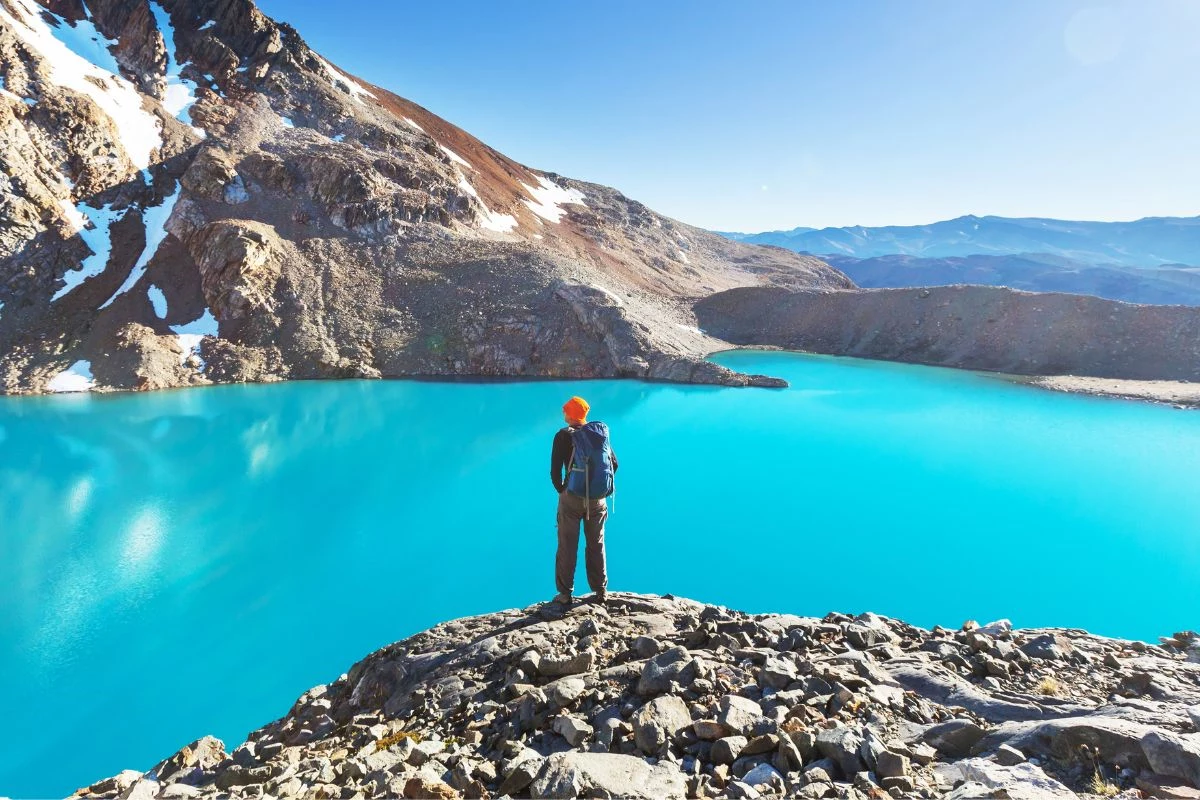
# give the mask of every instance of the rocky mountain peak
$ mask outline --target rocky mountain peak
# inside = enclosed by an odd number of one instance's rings
[[[0,200],[7,224],[0,231],[0,382],[7,392],[47,391],[58,379],[99,389],[156,388],[235,380],[436,374],[620,376],[743,383],[748,380],[699,359],[720,344],[695,329],[693,300],[734,286],[850,287],[848,279],[816,259],[734,243],[659,215],[613,190],[520,165],[430,111],[346,72],[308,47],[294,28],[274,22],[245,0],[0,0],[0,138]]]

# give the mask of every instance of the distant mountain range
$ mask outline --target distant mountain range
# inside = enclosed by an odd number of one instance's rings
[[[978,255],[942,258],[922,258],[904,255],[889,255],[862,259],[837,255],[823,255],[823,260],[841,270],[862,288],[890,288],[968,284],[1008,287],[1028,291],[1083,294],[1134,303],[1200,305],[1200,268],[1181,265],[1141,268],[1107,264],[1093,265],[1042,254],[1020,255]]]
[[[1048,254],[1088,264],[1107,264],[1138,267],[1172,264],[1200,264],[1200,217],[1150,217],[1130,222],[1093,222],[1032,218],[978,217],[970,215],[922,226],[807,228],[758,233],[724,233],[729,238],[750,243],[773,245],[816,255],[836,254],[864,258],[892,255],[907,255],[928,258],[943,258],[974,255]]]
[[[728,238],[743,242],[775,246],[820,256],[866,289],[965,284],[1004,286],[1030,291],[1084,294],[1137,303],[1200,305],[1200,268],[1188,265],[1200,265],[1200,217],[1182,218],[1150,217],[1131,222],[1094,222],[1045,219],[966,216],[922,226],[807,228],[750,234],[724,233]]]

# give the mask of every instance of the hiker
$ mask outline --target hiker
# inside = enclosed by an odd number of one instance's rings
[[[556,432],[553,442],[551,464],[551,480],[559,496],[557,511],[557,527],[558,541],[555,568],[557,594],[552,602],[567,605],[571,604],[577,557],[580,525],[582,522],[585,539],[585,563],[588,583],[598,603],[605,603],[607,581],[604,542],[604,527],[608,512],[607,497],[613,493],[617,459],[610,446],[607,426],[602,421],[587,422],[590,405],[582,398],[575,395],[563,405],[563,416],[567,426]]]

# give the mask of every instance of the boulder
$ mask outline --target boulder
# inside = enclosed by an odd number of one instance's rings
[[[970,754],[971,750],[985,735],[985,731],[977,724],[968,720],[954,719],[933,726],[924,732],[921,737],[922,741],[934,747],[939,752],[951,758],[961,758]]]
[[[568,656],[560,657],[542,656],[536,670],[542,675],[548,677],[560,677],[581,674],[591,671],[594,661],[594,654],[589,650]]]
[[[640,658],[650,658],[657,654],[661,649],[660,643],[654,638],[647,636],[638,636],[634,641],[632,645],[633,652]]]
[[[719,722],[714,720],[698,720],[693,723],[693,729],[697,737],[702,740],[713,741],[722,738],[731,734],[731,730]]]
[[[1200,800],[1200,789],[1190,786],[1177,778],[1160,775],[1154,773],[1144,772],[1136,777],[1136,786],[1149,797],[1164,800]]]
[[[718,717],[718,721],[728,729],[744,736],[750,735],[758,723],[764,718],[762,707],[754,701],[739,695],[727,695],[721,698]]]
[[[1026,761],[1025,755],[1019,750],[1007,744],[1002,744],[997,747],[995,755],[995,760],[1000,764],[1004,766],[1014,766]]]
[[[155,800],[161,789],[161,784],[156,781],[142,778],[138,780],[131,785],[118,795],[118,800]]]
[[[795,664],[788,659],[776,658],[767,658],[759,673],[758,682],[761,687],[782,690],[797,679],[798,675]]]
[[[553,724],[553,730],[560,735],[573,747],[577,747],[594,732],[591,725],[576,717],[568,715],[557,717]]]
[[[665,762],[653,765],[638,757],[624,754],[567,752],[549,756],[541,772],[529,787],[531,798],[619,797],[634,800],[682,800],[687,794],[685,776],[675,765]]]
[[[962,776],[966,783],[947,796],[946,800],[971,800],[986,798],[1006,797],[1010,800],[1076,800],[1077,795],[1061,783],[1045,774],[1040,768],[1028,763],[1012,767],[1002,766],[983,759],[964,759],[953,766]]]
[[[585,682],[577,677],[567,677],[552,682],[541,688],[548,700],[557,707],[562,708],[569,706],[585,692],[586,686]]]
[[[975,630],[975,634],[980,634],[992,637],[998,637],[1012,632],[1012,622],[1008,619],[1000,619],[982,626]]]
[[[143,778],[143,773],[133,770],[124,770],[116,775],[102,780],[92,785],[85,790],[80,790],[75,794],[100,795],[112,795],[122,793],[132,785]]]
[[[1200,705],[1192,705],[1187,708],[1186,712],[1194,728],[1198,731],[1200,731]]]
[[[876,765],[875,769],[876,775],[880,778],[898,777],[908,775],[910,770],[908,757],[885,750],[876,755]]]
[[[817,734],[816,745],[819,752],[826,758],[830,759],[839,768],[846,779],[851,779],[860,771],[866,768],[859,754],[864,739],[857,733],[848,727],[839,727],[821,731]]]
[[[711,759],[714,764],[731,764],[738,759],[749,741],[743,736],[731,736],[719,739],[713,743],[711,751]]]
[[[404,798],[418,798],[422,800],[456,800],[462,796],[458,791],[444,782],[431,776],[421,774],[408,779],[404,786]]]
[[[763,763],[753,768],[741,778],[742,782],[757,789],[765,785],[770,789],[778,791],[784,787],[784,779],[780,772],[768,764]]]
[[[1032,639],[1020,647],[1021,651],[1031,658],[1045,660],[1062,660],[1071,649],[1071,645],[1066,640],[1052,634],[1043,634]]]
[[[858,623],[852,623],[847,625],[845,634],[847,642],[853,647],[859,650],[863,650],[893,641],[895,637],[886,626],[869,626]]]
[[[742,751],[742,756],[753,756],[775,751],[779,744],[779,737],[773,734],[765,734],[750,739]]]
[[[686,705],[681,699],[673,695],[664,695],[651,700],[636,712],[631,721],[634,727],[635,741],[639,749],[649,755],[657,755],[681,731],[691,725],[692,721]]]
[[[526,747],[505,763],[502,771],[504,779],[498,789],[499,795],[512,795],[525,790],[544,767],[546,760],[535,751]]]
[[[638,693],[645,697],[670,692],[672,685],[688,686],[697,676],[697,666],[688,651],[682,647],[674,647],[649,659],[642,669],[637,688]]]
[[[1200,734],[1178,735],[1152,730],[1141,739],[1141,746],[1150,767],[1157,774],[1180,778],[1194,786],[1200,787]]]
[[[1106,762],[1141,768],[1149,765],[1143,754],[1143,738],[1151,729],[1146,725],[1122,719],[1094,714],[1087,716],[1066,718],[1042,723],[1012,737],[1005,743],[1027,754],[1043,754],[1065,759],[1074,758],[1084,744]]]

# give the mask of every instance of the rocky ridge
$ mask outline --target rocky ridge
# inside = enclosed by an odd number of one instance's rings
[[[767,287],[730,289],[702,299],[694,306],[701,326],[717,337],[742,345],[774,346],[828,354],[966,368],[1018,375],[1063,376],[1067,375],[1145,381],[1200,381],[1200,308],[1180,306],[1147,306],[1077,295],[1021,292],[1000,287],[961,286],[821,292],[795,291]]]
[[[192,743],[144,774],[129,770],[75,793],[89,798],[292,797],[323,798],[588,797],[1011,798],[1137,797],[1200,798],[1200,638],[1184,632],[1151,645],[1062,629],[1013,630],[1007,621],[926,630],[871,614],[825,616],[751,615],[683,599],[617,593],[602,605],[538,606],[449,622],[370,654],[332,684],[305,691],[285,717],[260,729],[230,753],[211,736]]]
[[[611,189],[523,166],[414,103],[349,75],[310,49],[296,31],[265,16],[248,0],[0,0],[0,392],[19,393],[73,389],[151,389],[212,383],[313,378],[463,375],[497,376],[630,377],[695,382],[779,385],[704,362],[703,355],[723,346],[697,329],[690,305],[698,297],[735,286],[850,287],[849,279],[819,260],[780,250],[743,245],[667,218]]]

